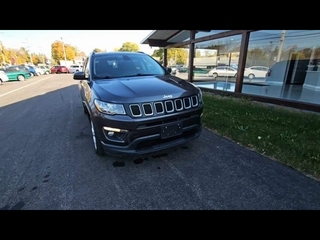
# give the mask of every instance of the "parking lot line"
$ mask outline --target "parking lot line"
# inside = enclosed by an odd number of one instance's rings
[[[45,78],[29,84],[13,90],[8,92],[1,95],[0,96],[1,97],[2,97],[9,94],[25,88],[32,85],[40,82],[49,78],[49,77],[53,77],[51,76],[49,76]]]

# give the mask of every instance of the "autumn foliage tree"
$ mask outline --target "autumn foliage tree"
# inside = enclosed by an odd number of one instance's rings
[[[123,43],[122,47],[118,49],[118,51],[122,51],[122,52],[124,51],[135,52],[139,51],[139,47],[138,44],[130,42],[126,42],[124,43]]]
[[[171,62],[175,62],[175,64],[180,64],[184,65],[186,63],[188,56],[188,50],[181,48],[171,48],[167,49],[167,60]],[[156,57],[160,59],[160,61],[163,61],[163,52],[164,50],[160,48],[155,50],[154,51],[152,55],[154,57]]]
[[[62,41],[55,41],[55,42],[51,44],[51,51],[52,59],[57,62],[61,60],[64,60],[64,52],[63,48],[65,48],[66,56],[66,60],[74,60],[77,53],[77,49],[75,47],[68,44],[65,44]],[[63,47],[63,43],[64,45]]]
[[[96,48],[92,51],[95,52],[102,52],[104,51],[98,48]]]

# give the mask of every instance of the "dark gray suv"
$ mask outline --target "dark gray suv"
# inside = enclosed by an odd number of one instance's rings
[[[202,129],[201,117],[203,112],[202,94],[200,89],[192,83],[171,75],[170,68],[165,68],[149,55],[139,52],[93,52],[84,62],[83,71],[74,73],[73,78],[79,81],[79,89],[84,111],[88,117],[91,128],[95,152],[99,155],[111,155],[144,154],[184,144],[199,137]]]

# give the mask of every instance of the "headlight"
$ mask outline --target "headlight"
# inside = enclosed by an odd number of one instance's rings
[[[194,86],[194,87],[198,89],[199,93],[198,91],[198,95],[197,93],[199,103],[202,103],[203,99],[203,96],[201,88],[196,85],[196,84],[189,82],[190,84]]]
[[[95,107],[97,108],[99,112],[111,115],[120,114],[125,115],[126,113],[123,105],[121,104],[116,104],[99,101],[100,100],[95,99],[94,102]]]

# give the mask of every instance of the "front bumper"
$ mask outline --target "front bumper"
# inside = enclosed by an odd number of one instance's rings
[[[201,120],[202,112],[202,107],[188,112],[174,114],[159,118],[130,119],[129,121],[126,117],[117,117],[118,119],[98,113],[95,117],[95,123],[99,132],[97,133],[100,137],[103,148],[107,154],[116,155],[131,154],[129,155],[140,154],[145,154],[185,144],[199,137],[202,130],[202,124]],[[113,132],[111,133],[103,127],[110,127],[123,130],[122,132]]]

